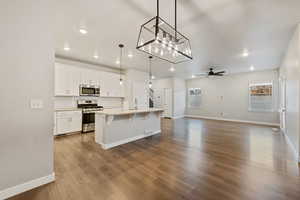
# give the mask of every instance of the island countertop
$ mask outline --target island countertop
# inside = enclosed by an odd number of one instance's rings
[[[141,113],[159,112],[163,112],[164,111],[163,109],[155,108],[150,108],[146,109],[142,109],[132,110],[116,109],[105,109],[102,111],[97,111],[96,114],[109,115],[125,115]]]

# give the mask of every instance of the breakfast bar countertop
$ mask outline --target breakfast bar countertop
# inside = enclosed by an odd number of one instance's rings
[[[150,108],[146,109],[142,109],[132,110],[125,109],[127,110],[123,109],[106,109],[102,111],[97,111],[96,114],[111,115],[125,115],[132,114],[143,113],[158,112],[162,112],[165,110],[158,108]]]

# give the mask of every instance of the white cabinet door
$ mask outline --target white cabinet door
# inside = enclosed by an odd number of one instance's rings
[[[79,87],[81,79],[81,76],[80,72],[81,74],[80,68],[77,67],[73,67],[71,66],[68,71],[70,79],[71,91],[72,96],[79,96]]]
[[[55,63],[55,96],[79,96],[79,90],[80,76],[80,72],[79,68],[69,65],[59,63]]]
[[[99,78],[100,80],[99,73],[101,73],[97,70],[83,68],[82,70],[81,68],[81,84],[94,85],[100,85],[100,81]]]
[[[82,115],[81,111],[68,111],[64,112],[57,112],[56,115],[56,130],[55,135],[63,134],[81,131],[82,119]]]
[[[90,75],[91,73],[89,69],[82,68],[80,71],[80,84],[84,84],[86,85],[91,84]]]
[[[122,91],[124,86],[124,82],[125,82],[123,79],[123,85],[120,85],[120,76],[119,74],[111,73],[110,74],[110,84],[111,96],[116,97],[121,97],[123,96]],[[124,77],[121,78],[124,79]]]
[[[72,96],[71,85],[70,80],[70,76],[69,71],[66,65],[58,63],[55,63],[55,96]]]
[[[110,77],[108,72],[101,72],[100,77],[100,96],[106,97],[110,96],[110,83],[109,85],[110,81]]]
[[[100,77],[101,77],[100,82],[101,92],[101,96],[106,97],[124,97],[124,84],[122,85],[120,85],[120,75],[115,73],[105,72],[101,72]],[[123,77],[122,77],[123,79],[125,78]],[[125,82],[124,80],[123,82]]]
[[[72,118],[71,116],[66,116],[64,117],[59,117],[56,119],[57,125],[57,135],[62,134],[68,133],[71,132],[71,128]]]
[[[89,75],[90,79],[90,83],[91,85],[95,85],[99,86],[100,85],[99,74],[98,76],[99,72],[98,70],[91,70]]]
[[[71,125],[71,129],[70,132],[77,132],[82,130],[82,112],[80,111],[75,111],[71,113],[72,117]]]

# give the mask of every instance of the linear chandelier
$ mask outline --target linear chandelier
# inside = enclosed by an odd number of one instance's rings
[[[175,0],[175,27],[173,27],[165,21],[159,16],[159,0],[157,0],[157,15],[142,25],[141,26],[138,39],[136,48],[139,50],[151,55],[167,61],[171,63],[176,64],[186,61],[193,59],[192,54],[191,47],[189,39],[179,32],[177,30],[177,0]]]

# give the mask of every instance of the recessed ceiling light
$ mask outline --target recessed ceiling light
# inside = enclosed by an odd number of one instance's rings
[[[246,49],[244,49],[242,56],[244,57],[248,57],[249,55],[249,51]]]
[[[130,52],[129,51],[128,57],[131,58],[133,57],[133,54]]]
[[[195,75],[190,76],[193,78],[195,78]]]
[[[86,29],[82,28],[81,29],[80,27],[79,32],[84,35],[88,33],[88,31]]]
[[[156,76],[152,75],[151,79],[155,79],[155,77]]]
[[[66,51],[70,51],[70,48],[68,44],[66,43],[64,46],[64,50]]]
[[[96,59],[100,58],[99,57],[97,49],[94,53],[93,57]]]
[[[120,61],[118,60],[116,60],[116,64],[120,64]]]
[[[254,69],[255,69],[253,65],[250,67],[251,72],[252,71],[254,71]]]
[[[172,66],[169,70],[169,71],[174,72],[175,70],[174,66],[173,68]]]

